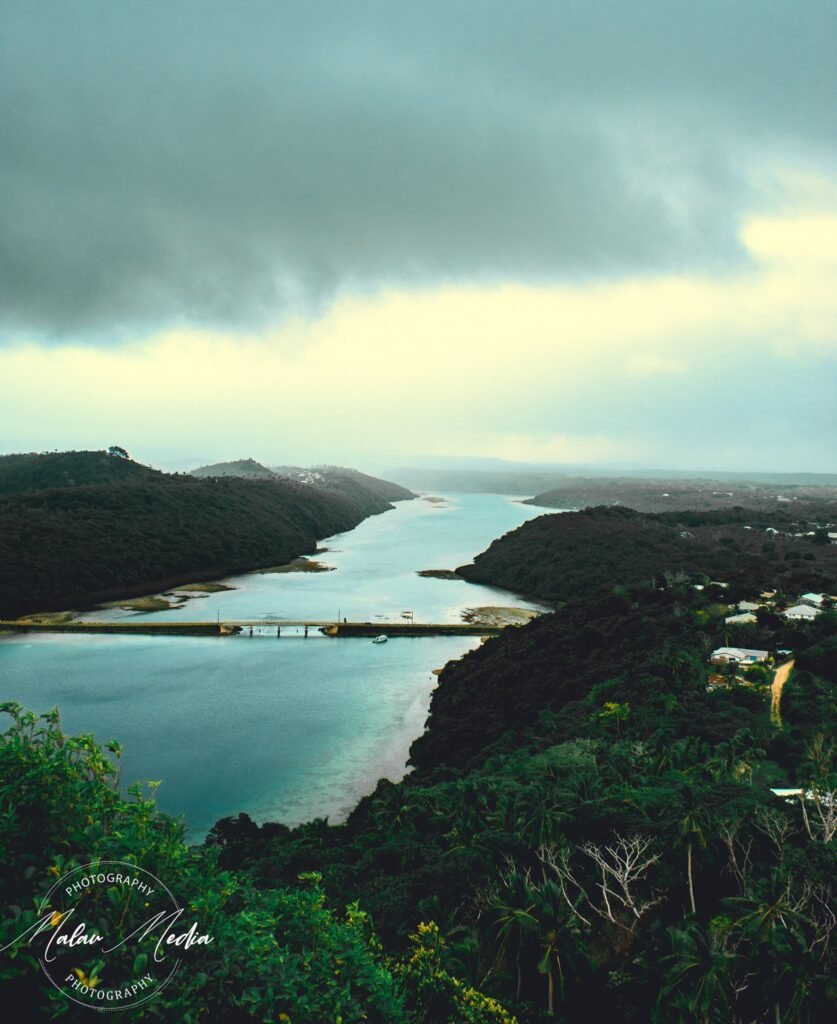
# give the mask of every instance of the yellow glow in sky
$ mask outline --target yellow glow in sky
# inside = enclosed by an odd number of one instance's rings
[[[719,388],[740,404],[747,376],[754,382],[767,371],[834,375],[837,313],[837,216],[753,217],[741,232],[753,264],[725,277],[661,277],[582,285],[468,287],[389,291],[373,298],[343,297],[321,319],[289,321],[257,335],[191,329],[162,331],[138,343],[109,348],[17,345],[0,352],[0,373],[6,382],[5,419],[15,448],[99,447],[118,442],[139,453],[173,452],[211,459],[249,455],[272,462],[342,460],[358,455],[403,460],[411,454],[467,454],[536,461],[663,460],[677,456],[671,437],[692,426],[702,389],[710,408]],[[662,433],[654,410],[669,417]],[[705,432],[715,438],[714,410]]]

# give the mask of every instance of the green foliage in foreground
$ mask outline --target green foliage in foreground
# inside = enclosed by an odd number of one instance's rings
[[[92,860],[120,860],[139,865],[157,876],[186,901],[187,912],[215,941],[187,960],[175,981],[153,1000],[131,1011],[131,1019],[172,1021],[281,1022],[288,1024],[397,1024],[443,1020],[458,1024],[515,1024],[501,1006],[450,975],[442,963],[443,941],[434,925],[422,925],[412,940],[410,953],[400,961],[385,957],[367,915],[353,903],[340,912],[327,904],[318,874],[303,874],[293,886],[257,886],[248,872],[221,869],[217,849],[186,847],[181,824],[156,811],[153,798],[136,785],[126,801],[118,792],[119,744],[102,749],[88,736],[72,738],[62,734],[56,711],[39,718],[14,704],[1,706],[14,720],[0,743],[0,891],[4,910],[0,925],[0,948],[37,920],[37,908],[57,877]],[[90,1015],[56,992],[40,972],[35,948],[22,944],[0,955],[0,995],[6,1008],[18,1007],[18,1019],[90,1020]],[[85,955],[82,946],[77,969],[102,984],[131,966],[110,953],[106,962]]]

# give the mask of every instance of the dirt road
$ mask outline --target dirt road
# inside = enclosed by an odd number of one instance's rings
[[[781,699],[783,687],[787,681],[794,666],[794,661],[790,660],[782,665],[776,670],[771,688],[771,717],[778,726],[782,725],[781,714]]]

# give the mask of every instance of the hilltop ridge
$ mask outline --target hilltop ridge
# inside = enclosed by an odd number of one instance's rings
[[[32,453],[23,453],[0,455],[0,496],[57,487],[69,487],[91,484],[137,482],[145,480],[158,480],[166,475],[158,470],[141,464],[125,456],[103,450],[98,451],[83,450],[75,451]]]
[[[457,568],[456,573],[465,579],[554,602],[589,596],[605,585],[627,585],[674,575],[760,588],[780,588],[788,593],[816,590],[832,591],[837,581],[837,546],[828,542],[828,525],[818,529],[818,522],[795,521],[790,514],[760,513],[745,509],[671,512],[665,515],[645,513],[619,506],[598,506],[582,510],[544,515],[531,520],[495,541],[471,563]],[[837,520],[837,504],[825,524]]]
[[[212,477],[233,477],[271,479],[276,477],[275,473],[251,458],[223,462],[199,467],[190,471],[190,475],[201,478]]]

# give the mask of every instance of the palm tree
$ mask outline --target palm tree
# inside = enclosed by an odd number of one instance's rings
[[[733,1013],[734,996],[730,975],[730,966],[734,958],[724,947],[724,933],[722,929],[711,929],[708,937],[698,922],[691,921],[667,930],[672,952],[662,960],[664,978],[655,1013],[656,1019],[667,1024],[728,1024],[735,1019]]]
[[[680,786],[680,793],[684,804],[683,815],[679,822],[679,836],[686,842],[687,850],[687,875],[691,910],[693,914],[697,913],[694,887],[693,870],[693,848],[696,841],[700,847],[706,847],[705,828],[707,823],[706,818],[706,812],[695,788],[691,783],[686,782]]]
[[[819,984],[820,978],[805,935],[806,919],[792,899],[789,887],[776,875],[773,880],[773,891],[762,898],[742,897],[729,900],[730,906],[741,907],[745,911],[735,924],[742,941],[753,951],[752,960],[761,966],[762,988],[767,1005],[772,1007],[775,1024],[786,1022],[799,1024],[808,1008],[813,991]]]
[[[550,1015],[555,1013],[556,982],[559,997],[563,1000],[567,970],[572,968],[577,974],[579,965],[579,951],[574,937],[567,926],[565,904],[559,886],[550,880],[533,888],[538,900],[534,912],[537,918],[541,956],[536,969],[547,977],[547,1008]]]
[[[571,801],[571,796],[560,791],[555,784],[547,780],[539,780],[535,783],[519,791],[515,805],[518,824],[518,835],[532,848],[536,849],[555,841],[562,825],[570,816],[565,809]]]
[[[524,947],[527,937],[535,932],[539,921],[533,914],[538,902],[526,876],[512,869],[504,878],[504,889],[497,901],[491,906],[496,916],[494,925],[499,941],[499,955],[504,958],[512,950],[516,974],[516,999],[520,1000],[522,988],[522,959]]]

